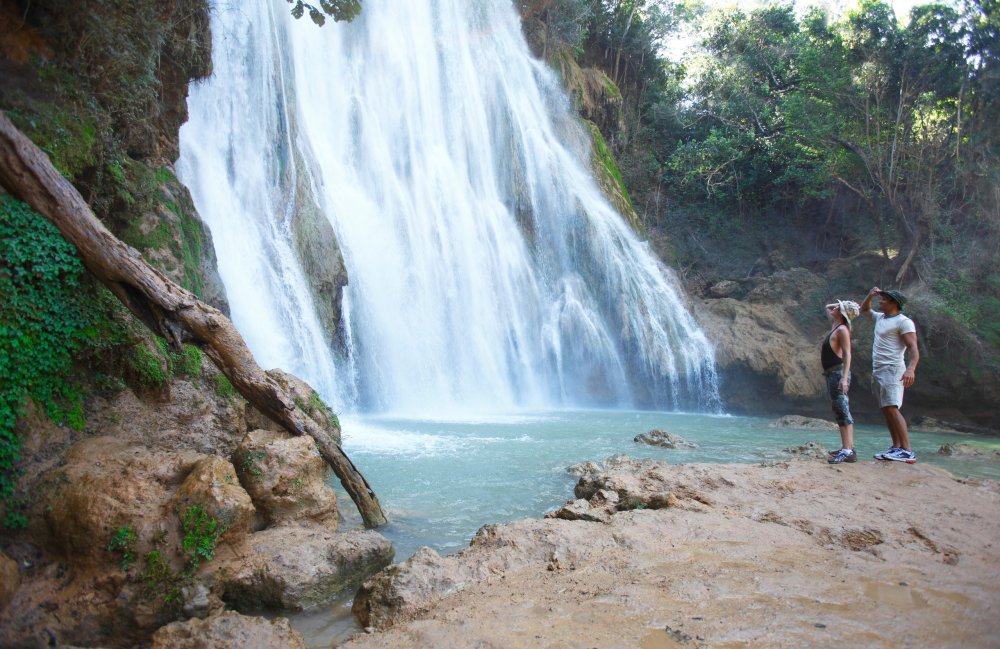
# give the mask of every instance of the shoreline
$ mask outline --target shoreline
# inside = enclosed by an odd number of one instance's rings
[[[359,597],[370,612],[369,624],[385,629],[356,636],[339,647],[584,646],[588,647],[865,646],[983,646],[1000,644],[1000,630],[993,620],[1000,607],[1000,552],[993,542],[1000,537],[1000,481],[960,478],[926,463],[911,465],[863,460],[851,465],[830,465],[814,459],[760,464],[670,464],[644,459],[606,467],[589,478],[602,486],[587,502],[583,498],[553,514],[561,518],[530,519],[483,527],[466,550],[444,557],[425,549],[368,581]],[[630,499],[634,506],[619,512],[601,500],[611,491]]]

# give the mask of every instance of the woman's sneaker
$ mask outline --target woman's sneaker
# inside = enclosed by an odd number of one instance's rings
[[[886,460],[906,462],[906,463],[911,464],[916,463],[917,460],[915,455],[912,451],[908,451],[904,449],[897,448],[894,453],[888,453],[884,456]]]
[[[845,462],[852,463],[857,462],[857,454],[852,450],[844,449],[840,449],[837,453],[828,459],[828,463],[832,464]]]
[[[891,446],[886,450],[880,453],[875,454],[873,458],[880,460],[889,460],[891,455],[897,451],[903,450],[897,447]]]

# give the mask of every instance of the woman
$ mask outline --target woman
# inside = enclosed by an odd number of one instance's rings
[[[840,430],[842,446],[840,450],[831,452],[829,463],[856,462],[857,456],[853,449],[854,423],[849,410],[848,390],[850,385],[851,351],[851,321],[858,316],[860,309],[859,305],[852,301],[838,300],[834,303],[826,305],[826,314],[832,328],[821,346],[821,361],[835,418]]]

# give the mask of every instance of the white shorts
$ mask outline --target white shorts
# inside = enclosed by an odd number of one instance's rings
[[[905,371],[905,365],[895,365],[881,366],[873,369],[873,391],[879,402],[879,408],[894,406],[901,409],[903,401],[904,387],[902,383],[902,377]]]

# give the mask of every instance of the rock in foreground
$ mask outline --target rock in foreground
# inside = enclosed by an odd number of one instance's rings
[[[483,528],[464,552],[444,558],[427,549],[367,581],[355,604],[366,623],[386,630],[357,637],[343,646],[352,648],[505,646],[510,648],[551,646],[610,647],[663,646],[872,647],[1000,646],[994,612],[1000,608],[1000,564],[995,540],[1000,537],[1000,482],[957,479],[940,469],[923,464],[861,462],[843,467],[815,459],[763,465],[678,465],[618,458],[583,476],[574,511],[598,510],[607,517],[531,520]],[[642,504],[655,502],[665,505],[655,510]]]
[[[280,618],[273,621],[258,617],[248,617],[232,612],[226,612],[204,620],[194,619],[184,622],[176,622],[165,626],[158,630],[152,639],[152,649],[259,649],[308,649],[299,633],[292,629],[286,619]]]

